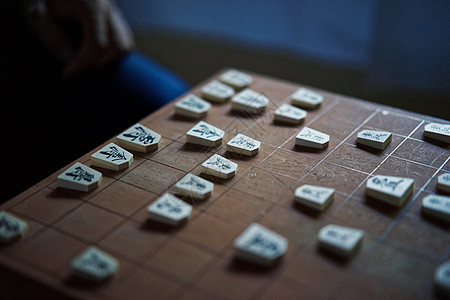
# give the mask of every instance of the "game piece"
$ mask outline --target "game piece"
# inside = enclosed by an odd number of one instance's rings
[[[233,96],[231,101],[232,103],[232,109],[235,110],[251,114],[258,114],[264,111],[269,103],[270,102],[268,98],[262,94],[248,88],[242,91],[234,96]]]
[[[450,221],[450,197],[437,195],[428,195],[422,199],[422,211],[428,215],[436,217],[445,221]]]
[[[288,123],[293,124],[299,124],[303,122],[307,114],[307,112],[301,109],[296,107],[289,104],[284,103],[281,105],[275,110],[274,115],[274,120],[276,121]]]
[[[125,169],[129,167],[133,161],[133,154],[125,150],[119,146],[113,143],[110,143],[90,156],[92,165],[108,169],[115,171],[119,171]]]
[[[209,159],[202,163],[201,168],[203,173],[221,178],[226,179],[233,177],[237,173],[238,164],[235,163],[217,154],[215,154],[209,158]]]
[[[259,151],[261,143],[258,141],[242,134],[237,134],[234,138],[229,141],[226,146],[227,151],[237,153],[242,155],[251,156],[257,154]]]
[[[363,131],[357,133],[357,141],[356,139],[357,144],[359,144],[374,148],[380,150],[384,150],[391,141],[392,137],[392,133],[391,132],[371,130],[363,130]]]
[[[165,193],[148,207],[147,210],[149,213],[149,219],[166,224],[172,226],[177,226],[189,218],[192,210],[192,206],[186,203],[180,199],[169,193]]]
[[[204,86],[201,91],[202,94],[201,94],[204,99],[215,102],[223,102],[233,96],[235,92],[233,88],[227,85],[216,80],[213,80]]]
[[[119,264],[117,260],[104,252],[93,246],[88,248],[72,261],[71,264],[72,270],[74,275],[90,280],[95,281],[101,281],[117,272]]]
[[[347,258],[351,256],[356,250],[358,246],[361,242],[364,236],[364,231],[362,230],[347,227],[336,225],[331,224],[322,228],[319,232],[318,236],[319,246],[330,251],[335,254],[342,257]]]
[[[239,90],[249,86],[252,82],[252,77],[249,75],[244,73],[237,70],[232,69],[220,75],[220,81],[231,86],[232,87],[237,90]]]
[[[309,109],[313,109],[319,107],[323,101],[323,96],[320,94],[304,88],[300,88],[296,92],[295,91],[291,97],[291,104],[292,104],[299,107]]]
[[[431,123],[426,125],[424,131],[423,136],[427,137],[447,143],[450,143],[450,124]]]
[[[175,193],[187,197],[191,197],[196,199],[200,199],[202,200],[208,198],[212,193],[214,188],[214,184],[198,176],[189,173],[185,176],[175,184]]]
[[[444,174],[441,174],[438,178],[437,186],[438,190],[442,191],[443,192],[450,193],[450,174],[448,173]]]
[[[126,149],[146,153],[157,149],[161,136],[157,133],[138,123],[137,123],[122,133],[117,137],[117,141],[120,146]]]
[[[322,211],[331,203],[334,197],[335,189],[318,186],[308,185],[304,185],[296,189],[295,194],[295,198],[296,202],[300,203],[306,206],[317,210]]]
[[[90,191],[98,187],[102,180],[102,173],[101,173],[78,162],[77,162],[62,173],[57,177],[57,183],[58,187],[63,188],[86,192]]]
[[[442,264],[436,269],[434,277],[434,283],[437,290],[442,293],[447,295],[448,297],[450,294],[450,261],[448,261]]]
[[[182,116],[199,119],[203,117],[207,114],[211,107],[210,103],[192,94],[189,94],[176,102],[175,107],[175,113]]]
[[[0,211],[0,243],[7,243],[20,236],[24,235],[28,227],[26,222],[4,211]]]
[[[329,143],[330,136],[326,134],[316,130],[306,127],[305,127],[297,134],[295,144],[298,146],[309,147],[311,148],[322,149],[327,147]]]
[[[414,186],[414,179],[389,176],[376,175],[367,181],[366,191],[367,195],[379,200],[390,204],[398,207],[402,205],[405,201],[411,194],[413,190]]]
[[[199,145],[211,147],[221,145],[224,134],[224,131],[214,126],[203,121],[200,121],[186,133],[186,142]]]
[[[266,266],[272,265],[286,253],[288,245],[288,240],[284,237],[256,223],[252,223],[234,242],[235,253],[237,258],[261,265]]]

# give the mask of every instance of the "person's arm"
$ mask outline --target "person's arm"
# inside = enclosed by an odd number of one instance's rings
[[[112,1],[106,0],[25,0],[25,10],[33,28],[47,47],[66,63],[63,75],[72,75],[79,72],[101,66],[133,48],[134,42],[131,30],[116,5]],[[80,34],[80,42],[76,43],[68,28],[74,25]]]

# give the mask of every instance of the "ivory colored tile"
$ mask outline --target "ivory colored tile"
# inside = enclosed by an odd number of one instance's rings
[[[450,193],[450,175],[449,173],[445,173],[438,176],[437,188],[438,190],[446,193]]]
[[[232,97],[232,110],[239,111],[244,113],[253,114],[259,114],[263,112],[267,107],[270,101],[263,93],[247,88]]]
[[[90,204],[85,203],[57,222],[53,225],[58,228],[87,240],[94,242],[96,241],[120,222],[122,221],[122,217],[120,217]]]
[[[309,147],[313,148],[322,149],[327,147],[330,139],[330,136],[326,134],[316,130],[306,127],[304,127],[297,135],[295,144],[298,146]]]
[[[72,270],[74,275],[79,276],[86,279],[94,281],[102,281],[116,273],[118,271],[119,265],[118,261],[114,258],[99,249],[95,247],[91,246],[84,251],[78,256],[72,260],[71,264]]]
[[[423,135],[426,137],[434,139],[446,143],[450,143],[450,124],[430,123],[425,126]]]
[[[313,209],[317,210],[322,211],[330,204],[334,197],[335,189],[318,186],[307,185],[303,185],[297,188],[295,192],[295,201]]]
[[[392,137],[392,133],[390,132],[384,131],[368,130],[365,130],[358,132],[357,139],[357,144],[359,144],[377,149],[378,150],[384,150],[391,141]]]
[[[303,108],[312,109],[318,108],[322,103],[323,101],[323,96],[320,94],[305,88],[300,88],[292,94],[291,98],[291,102],[292,104]]]
[[[239,90],[249,86],[252,82],[253,81],[252,76],[249,75],[243,72],[233,69],[227,71],[220,76],[220,81],[232,87],[237,90]]]
[[[217,154],[215,154],[201,164],[202,173],[214,176],[225,179],[227,179],[235,176],[239,165]]]
[[[252,156],[258,153],[261,145],[262,144],[258,141],[242,134],[238,134],[227,143],[227,151],[233,152],[244,155],[251,156]]]
[[[160,141],[161,135],[153,131],[139,123],[137,123],[123,132],[116,138],[119,145],[127,149],[145,153],[156,150]]]
[[[301,109],[296,107],[289,104],[283,103],[275,110],[274,115],[274,120],[277,121],[292,124],[299,124],[303,122],[307,115],[307,112]]]
[[[200,121],[186,133],[186,142],[188,143],[197,144],[203,146],[211,147],[220,145],[222,143],[222,139],[224,135],[224,131],[214,126],[203,121]]]
[[[214,80],[202,87],[201,92],[201,97],[207,100],[214,102],[218,102],[220,103],[225,101],[234,95],[234,89],[227,85],[216,80]]]
[[[119,171],[125,169],[129,167],[133,161],[133,154],[125,150],[119,146],[113,143],[110,143],[90,156],[92,165],[108,169],[115,171]]]
[[[76,163],[59,175],[58,174],[57,181],[58,187],[63,188],[86,192],[90,191],[96,188],[101,184],[102,180],[102,175],[101,173],[78,162]]]
[[[145,262],[147,264],[163,272],[182,280],[194,280],[201,274],[200,271],[211,261],[215,258],[215,256],[185,242],[174,239],[163,247],[154,255]]]
[[[288,240],[282,236],[256,223],[252,223],[234,242],[235,254],[236,257],[250,262],[265,266],[271,266],[284,255],[287,250],[288,244]]]
[[[434,283],[437,289],[444,294],[449,295],[450,295],[450,261],[448,261],[442,264],[437,268],[436,269],[434,277]]]
[[[318,237],[319,245],[323,248],[328,250],[338,255],[346,258],[352,255],[355,251],[358,246],[361,242],[364,235],[364,231],[357,229],[347,227],[343,226],[335,225],[330,224],[322,228],[319,232]]]
[[[433,195],[428,195],[422,199],[422,211],[427,214],[434,217],[441,219],[445,221],[450,221],[450,197],[445,196]]]
[[[178,115],[197,119],[205,116],[211,108],[211,104],[208,102],[192,94],[188,94],[188,95],[179,100],[175,104],[175,113]]]
[[[174,191],[176,194],[197,199],[205,199],[211,196],[214,190],[214,184],[198,176],[189,173],[185,176],[175,184]]]
[[[366,191],[367,195],[372,197],[376,199],[398,207],[402,205],[411,194],[414,188],[414,179],[390,176],[377,175],[367,180]]]
[[[192,206],[184,202],[173,195],[169,193],[165,193],[148,207],[147,210],[149,214],[149,219],[169,225],[176,226],[187,220],[190,216],[192,210]]]
[[[24,236],[27,230],[28,225],[25,221],[9,213],[4,211],[0,211],[0,243],[7,243],[21,236]]]

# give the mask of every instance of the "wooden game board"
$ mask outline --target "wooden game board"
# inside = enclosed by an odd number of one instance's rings
[[[143,119],[141,123],[162,135],[159,149],[146,155],[136,153],[131,168],[118,172],[102,170],[104,178],[100,187],[88,193],[59,189],[56,185],[56,173],[0,207],[27,221],[30,229],[23,238],[0,248],[1,290],[12,290],[18,295],[34,295],[38,293],[79,298],[135,299],[227,299],[254,299],[335,298],[339,299],[406,298],[429,299],[435,297],[433,282],[435,268],[448,259],[450,252],[450,225],[422,216],[420,208],[422,197],[436,192],[437,175],[450,172],[449,146],[422,140],[423,126],[432,121],[445,123],[445,121],[318,90],[325,98],[320,109],[309,111],[304,123],[298,126],[273,124],[273,112],[280,103],[289,103],[289,97],[300,85],[254,74],[251,88],[263,93],[271,99],[267,112],[257,117],[232,113],[230,102],[215,104],[203,120],[226,131],[223,146],[206,149],[185,144],[185,133],[198,121],[175,117],[172,103]],[[213,180],[215,184],[213,196],[202,202],[195,202],[191,219],[182,227],[173,229],[147,221],[146,207],[170,188],[188,172],[200,175],[200,164],[215,152],[239,163],[238,175],[228,180]],[[283,260],[273,268],[263,268],[233,259],[232,241],[252,222],[257,222],[289,239],[289,248]],[[70,261],[91,244],[119,259],[119,272],[110,280],[100,284],[86,284],[70,277]],[[363,229],[366,233],[362,246],[355,256],[345,262],[317,249],[317,232],[324,226],[330,223]],[[414,192],[405,205],[397,209],[365,198],[365,181],[375,174],[409,177],[415,180]],[[323,213],[316,214],[294,204],[294,189],[304,183],[336,188],[335,199]],[[371,152],[355,146],[357,132],[364,129],[379,129],[393,132],[392,141],[384,152]],[[294,147],[295,135],[304,125],[331,135],[329,147],[322,151],[308,151]],[[239,132],[262,141],[261,152],[255,156],[245,159],[225,153],[225,143]],[[104,145],[100,146],[76,161],[90,165],[89,155]],[[199,96],[202,84],[191,91]]]

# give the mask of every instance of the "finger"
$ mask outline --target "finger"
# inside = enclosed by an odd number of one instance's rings
[[[110,15],[108,24],[109,46],[106,52],[103,53],[99,59],[98,66],[101,66],[119,57],[125,53],[130,51],[134,46],[134,39],[131,31],[127,23],[118,10],[113,7]]]
[[[96,65],[99,58],[108,46],[109,41],[107,31],[107,23],[108,7],[104,5],[105,1],[94,1],[90,2],[80,1],[77,10],[77,14],[81,23],[83,38],[82,43],[78,52],[72,60],[68,64],[64,72],[64,75],[68,76],[90,68]]]
[[[50,15],[44,1],[35,1],[26,7],[26,13],[29,21],[35,31],[39,36],[45,46],[62,60],[67,61],[76,53],[70,39],[58,24]]]

